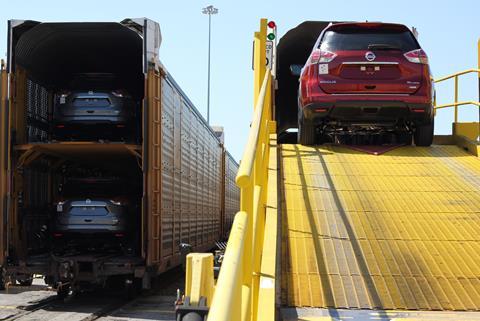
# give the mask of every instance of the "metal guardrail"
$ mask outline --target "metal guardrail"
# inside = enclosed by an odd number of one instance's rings
[[[479,89],[480,87],[480,69],[471,69],[459,72],[454,74],[443,77],[436,80],[435,79],[435,83],[439,83],[454,78],[454,102],[446,104],[437,105],[435,101],[435,110],[454,107],[454,122],[457,123],[458,121],[458,107],[466,105],[474,105],[480,108],[480,102],[476,101],[459,101],[459,76],[472,73],[477,73],[479,76]]]
[[[270,106],[265,99],[269,90],[271,75],[267,70],[258,98],[249,134],[248,140],[236,179],[237,184],[241,189],[241,210],[236,214],[230,235],[208,318],[209,321],[246,320],[252,314],[255,308],[254,300],[257,296],[258,286],[258,279],[263,241],[259,236],[264,228],[264,210],[266,195],[269,131],[269,116]]]
[[[269,138],[272,131],[271,88],[272,73],[265,66],[266,20],[262,18],[260,32],[255,33],[255,49],[254,60],[255,82],[255,107],[247,142],[236,179],[237,184],[241,190],[241,201],[240,210],[236,215],[230,235],[213,299],[208,316],[208,321],[217,321],[256,320],[258,311],[259,285],[264,232],[265,228],[265,212],[267,195],[269,148]]]
[[[195,317],[202,318],[208,312],[208,321],[234,321],[257,320],[273,321],[275,316],[275,273],[270,272],[274,268],[267,256],[262,258],[265,245],[271,250],[271,242],[264,242],[264,237],[271,239],[276,237],[271,229],[266,227],[266,210],[270,149],[270,135],[275,133],[275,123],[272,118],[272,72],[266,65],[267,19],[261,19],[260,31],[255,33],[254,48],[254,102],[255,107],[247,144],[240,165],[236,180],[241,192],[240,201],[240,210],[235,216],[216,286],[213,285],[213,254],[190,253],[186,259],[186,278],[185,295],[177,297],[177,319],[182,320]],[[259,287],[261,278],[263,286]],[[265,269],[269,274],[265,275]],[[259,298],[262,302],[260,307]]]
[[[458,107],[466,105],[472,105],[480,107],[480,39],[478,42],[478,69],[470,69],[458,72],[438,79],[434,80],[435,83],[439,83],[454,78],[454,102],[452,103],[437,105],[435,100],[434,105],[435,110],[454,107],[454,122],[457,123],[458,121]],[[477,73],[478,77],[479,95],[479,101],[459,101],[459,77],[466,74],[470,74],[471,73]],[[480,108],[479,110],[479,124],[480,122]]]

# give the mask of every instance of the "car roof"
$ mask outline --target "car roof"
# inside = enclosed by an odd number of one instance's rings
[[[334,23],[330,25],[326,28],[326,30],[328,29],[346,27],[362,27],[369,28],[369,27],[373,28],[377,27],[384,28],[395,28],[407,30],[411,30],[408,27],[403,24],[395,23],[375,22],[371,22],[368,21],[364,22],[348,22]]]

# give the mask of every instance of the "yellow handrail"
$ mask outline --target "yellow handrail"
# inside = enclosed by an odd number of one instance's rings
[[[260,26],[260,31],[255,33],[254,72],[255,72],[254,87],[255,108],[246,146],[235,181],[241,190],[241,201],[240,210],[236,215],[232,228],[217,284],[208,316],[208,321],[225,321],[229,320],[240,321],[257,320],[259,289],[259,278],[261,274],[261,258],[265,225],[265,213],[268,178],[269,138],[272,129],[271,94],[271,85],[272,73],[265,65],[265,56],[267,21],[262,18]]]
[[[208,321],[249,320],[256,320],[258,304],[259,281],[263,230],[265,229],[265,207],[268,178],[269,138],[271,117],[271,71],[264,66],[260,53],[265,51],[265,39],[266,33],[262,32],[256,34],[255,50],[256,60],[255,68],[256,84],[255,89],[257,89],[259,80],[263,78],[259,92],[255,92],[256,103],[247,142],[235,181],[241,190],[241,208],[235,217],[214,295],[208,316]],[[266,21],[262,20],[261,29],[266,30]]]
[[[474,105],[480,107],[480,102],[472,101],[463,101],[465,102],[461,102],[446,104],[435,106],[436,109],[440,109],[452,107],[466,105]]]
[[[472,105],[480,107],[480,101],[459,101],[459,76],[472,73],[477,73],[478,77],[479,85],[480,90],[480,39],[477,44],[478,48],[478,69],[470,69],[462,71],[434,80],[435,83],[439,83],[454,78],[454,101],[455,102],[451,103],[439,105],[438,106],[435,98],[434,105],[434,110],[447,108],[454,107],[454,122],[458,124],[458,107],[466,105]]]
[[[260,134],[260,126],[262,121],[262,117],[264,109],[264,100],[267,88],[270,79],[269,70],[264,74],[265,75],[261,89],[259,94],[259,98],[256,105],[253,118],[251,125],[247,142],[239,168],[236,178],[236,183],[240,188],[245,187],[251,182],[252,176],[252,171]]]
[[[443,82],[443,81],[456,77],[466,74],[471,73],[480,73],[480,69],[470,69],[466,70],[459,72],[446,76],[443,77],[435,80],[435,83]]]

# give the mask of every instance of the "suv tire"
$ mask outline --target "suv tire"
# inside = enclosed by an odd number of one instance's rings
[[[299,144],[303,145],[308,146],[314,145],[316,142],[316,129],[312,122],[306,120],[302,117],[299,121],[298,132],[297,140]]]
[[[426,147],[430,146],[433,142],[434,132],[434,123],[433,119],[430,123],[422,125],[417,126],[414,135],[414,142],[416,146]]]

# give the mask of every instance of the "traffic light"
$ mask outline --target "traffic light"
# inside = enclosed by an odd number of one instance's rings
[[[267,39],[271,41],[273,41],[275,38],[276,25],[274,21],[269,21],[267,25],[270,29],[272,29],[270,33],[267,35]]]

